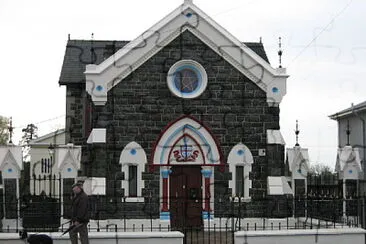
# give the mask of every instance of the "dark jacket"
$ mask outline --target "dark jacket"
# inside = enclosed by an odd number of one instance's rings
[[[72,216],[71,220],[73,221],[77,221],[81,223],[87,223],[89,222],[88,203],[88,197],[86,193],[82,190],[82,191],[74,196],[72,203]]]

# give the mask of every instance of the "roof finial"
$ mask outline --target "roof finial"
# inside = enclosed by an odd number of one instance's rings
[[[300,132],[298,128],[298,120],[296,120],[296,128],[295,132],[296,138],[296,142],[295,146],[299,146],[298,140],[298,136]]]
[[[68,40],[70,40],[70,32],[68,35]]]
[[[282,68],[281,55],[282,57],[283,52],[281,48],[281,37],[279,37],[279,49],[278,53],[279,57],[279,68]]]
[[[349,124],[349,120],[347,120],[347,128],[346,132],[347,136],[347,144],[345,145],[349,146],[350,144],[350,140],[349,142],[350,137],[350,133],[351,133]]]
[[[261,36],[259,42],[262,43],[262,38]]]
[[[91,59],[91,64],[94,64],[96,61],[96,56],[94,48],[94,33],[91,33],[91,47],[90,49],[91,53],[90,51]]]
[[[9,144],[13,143],[12,142],[12,138],[14,126],[13,128],[12,123],[12,116],[11,118],[10,116],[8,129],[9,133]]]
[[[184,0],[184,4],[192,4],[193,2],[193,0]]]

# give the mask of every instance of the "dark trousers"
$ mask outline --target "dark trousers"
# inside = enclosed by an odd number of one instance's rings
[[[80,237],[80,240],[81,244],[89,244],[88,236],[88,232],[87,225],[85,222],[84,224],[80,225],[77,227],[73,229],[69,232],[70,239],[72,244],[78,244],[78,233]]]

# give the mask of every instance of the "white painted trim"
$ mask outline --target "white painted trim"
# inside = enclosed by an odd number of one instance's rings
[[[141,203],[145,202],[144,197],[126,197],[125,200],[125,202],[134,203]],[[122,198],[122,202],[124,201]]]
[[[66,145],[62,145],[58,146],[55,150],[55,156],[56,160],[57,168],[58,172],[62,174],[62,178],[74,178],[77,176],[77,172],[80,168],[81,146],[75,146],[72,144],[68,144]],[[64,172],[67,166],[71,167],[73,170],[70,172]]]
[[[3,160],[0,165],[0,171],[2,171],[2,178],[5,179],[19,179],[20,177],[21,168],[15,158],[11,150],[8,150]],[[11,169],[11,172],[8,172],[8,170],[10,171]]]
[[[98,143],[106,143],[106,128],[93,128],[87,140],[88,145],[89,144]]]
[[[237,68],[241,72],[263,89],[267,94],[267,102],[271,105],[275,105],[281,102],[282,98],[286,93],[286,80],[288,76],[284,68],[276,69],[272,68],[268,63],[232,35],[191,2],[186,2],[141,35],[123,47],[113,55],[98,65],[87,65],[85,70],[86,82],[86,90],[92,97],[93,102],[97,105],[104,105],[107,100],[107,92],[127,76],[159,51],[167,44],[179,35],[185,30],[191,31],[200,39],[206,43],[210,42],[210,47]],[[189,17],[185,16],[188,12],[192,15]]]
[[[243,171],[244,169],[244,196],[243,196],[245,201],[249,201],[251,198],[249,194],[249,189],[252,188],[252,182],[249,178],[249,174],[252,170],[253,158],[252,154],[248,147],[246,146],[242,143],[239,143],[233,147],[230,152],[228,158],[227,162],[229,165],[229,170],[232,174],[232,178],[229,182],[229,186],[232,190],[232,195],[235,196],[236,194],[236,166],[244,166]]]
[[[105,196],[106,194],[106,178],[104,177],[89,177],[85,179],[83,184],[84,190],[87,195],[101,195]]]
[[[293,195],[294,193],[290,186],[288,184],[287,180],[285,176],[268,176],[267,179],[267,194],[270,195],[283,195],[288,194]]]
[[[339,175],[340,179],[356,179],[354,180],[360,179],[360,177],[362,170],[360,155],[359,150],[358,148],[352,148],[352,146],[346,146],[337,150],[337,156],[335,170],[340,173]]]
[[[170,90],[175,96],[188,99],[189,98],[195,98],[201,95],[205,90],[207,86],[207,74],[205,70],[202,65],[197,62],[193,60],[181,60],[177,62],[172,66],[170,68],[167,75],[167,83],[168,87]],[[193,66],[198,72],[201,77],[200,82],[198,89],[195,90],[188,94],[177,90],[177,88],[175,84],[175,75],[178,69],[184,65]]]
[[[281,130],[275,130],[267,129],[267,144],[277,144],[284,145],[286,144],[284,139],[280,131]]]
[[[122,180],[122,187],[125,191],[125,196],[130,199],[129,195],[128,182],[129,174],[128,176],[129,170],[129,165],[133,165],[137,166],[137,194],[138,196],[142,196],[142,190],[144,186],[144,182],[142,179],[142,174],[145,170],[145,166],[147,162],[147,159],[146,154],[143,148],[136,142],[129,142],[122,151],[120,157],[121,170],[124,172],[125,180]],[[133,201],[131,200],[136,197],[133,197],[129,200]]]
[[[2,172],[3,178],[11,177],[9,178],[20,178],[20,172],[23,168],[22,157],[22,147],[20,146],[8,145],[6,146],[0,146],[0,171],[3,171],[7,164],[14,166],[16,170],[14,172],[10,172],[10,174],[7,173],[9,172]],[[9,176],[4,176],[6,174]]]
[[[307,175],[310,170],[309,160],[308,149],[304,148],[301,148],[300,146],[296,146],[293,148],[287,148],[286,151],[286,161],[288,164],[289,170],[291,173],[291,177],[294,179],[304,179],[308,176]],[[301,169],[301,173],[297,170]]]
[[[153,232],[147,231],[114,232],[115,231],[105,232],[106,231],[101,232],[89,231],[88,236],[91,243],[116,244],[114,243],[133,244],[143,243],[156,244],[179,244],[183,243],[184,234],[180,232],[176,231],[159,231]],[[21,240],[18,233],[0,233],[0,242],[3,244],[24,244],[27,240]],[[70,243],[69,239],[69,235],[62,235],[57,232],[45,232],[41,233],[28,233],[28,236],[35,234],[44,234],[52,238],[54,244],[61,244]]]
[[[154,154],[153,163],[156,164],[167,164],[169,161],[168,155],[170,150],[174,145],[173,144],[179,137],[183,135],[183,131],[194,138],[200,145],[206,160],[206,164],[219,164],[221,161],[220,154],[214,139],[207,129],[196,121],[188,117],[184,117],[173,124],[166,130],[157,143]]]

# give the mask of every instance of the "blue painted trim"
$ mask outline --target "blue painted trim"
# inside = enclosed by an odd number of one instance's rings
[[[202,175],[203,173],[204,178],[210,178],[212,174],[212,170],[206,169],[202,169],[204,170],[201,170]]]
[[[161,172],[163,178],[168,178],[170,173],[173,171],[171,170],[170,170],[165,169],[161,170]]]
[[[160,220],[170,220],[170,212],[161,212],[160,215]]]
[[[164,164],[164,162],[163,161],[165,152],[168,148],[169,150],[171,149],[171,145],[169,145],[169,144],[174,137],[179,133],[181,133],[182,130],[187,129],[187,128],[192,130],[192,132],[196,133],[199,137],[204,143],[204,144],[202,145],[210,147],[208,149],[208,154],[209,154],[211,158],[205,157],[208,158],[211,162],[213,158],[211,146],[207,141],[205,137],[194,127],[192,125],[186,124],[173,131],[175,132],[170,136],[168,137],[165,144],[164,143],[163,148],[160,159],[160,164]]]
[[[205,211],[202,212],[202,217],[205,221],[206,220],[210,218],[210,220],[214,219],[214,215],[209,212]]]

